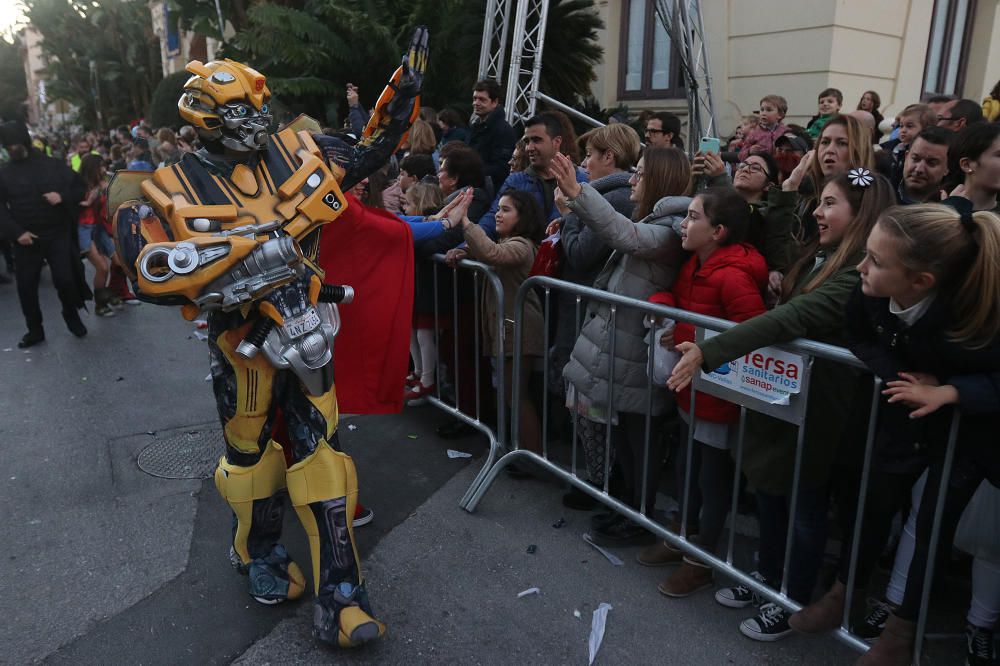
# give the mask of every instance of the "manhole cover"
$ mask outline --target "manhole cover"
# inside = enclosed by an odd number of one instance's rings
[[[137,461],[139,468],[146,473],[156,477],[174,479],[202,479],[211,477],[224,450],[224,440],[220,429],[205,429],[160,436],[139,453]]]

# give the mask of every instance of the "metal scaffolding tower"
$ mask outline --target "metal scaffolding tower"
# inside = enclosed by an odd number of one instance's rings
[[[516,9],[513,27],[512,49],[506,82],[505,109],[508,122],[526,119],[535,114],[549,4],[549,0],[516,0]],[[502,78],[511,10],[515,0],[489,0],[487,5],[479,67],[479,78],[493,78],[502,83]]]
[[[689,134],[689,148],[693,151],[697,137],[714,135],[717,130],[715,117],[711,78],[704,27],[699,0],[656,0],[655,7],[659,19],[671,40],[675,51],[679,56],[687,90]]]
[[[489,78],[501,82],[503,78],[502,73],[506,52],[506,48],[511,9],[515,0],[488,0],[485,17],[478,73],[479,80]]]
[[[657,0],[654,4],[657,15],[668,35],[680,60],[687,90],[689,117],[689,145],[697,145],[694,137],[711,135],[716,129],[707,47],[699,0]],[[514,19],[512,46],[507,78],[506,111],[508,123],[527,118],[535,113],[537,101],[543,100],[593,124],[602,125],[598,120],[587,117],[538,91],[549,4],[549,0],[516,0],[517,7]],[[479,78],[493,78],[502,83],[512,6],[515,0],[488,0],[479,65]]]

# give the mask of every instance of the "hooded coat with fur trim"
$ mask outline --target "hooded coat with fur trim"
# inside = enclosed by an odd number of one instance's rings
[[[691,198],[670,195],[658,201],[652,213],[638,223],[620,214],[592,187],[583,184],[580,194],[568,205],[613,251],[594,283],[595,288],[645,301],[658,290],[669,289],[682,262],[681,241],[673,229],[673,223],[684,218]],[[646,340],[648,332],[644,325],[644,313],[640,310],[618,307],[615,319],[615,349],[611,349],[612,310],[606,303],[590,302],[587,306],[584,322],[562,375],[593,405],[607,405],[610,387],[613,383],[613,410],[627,413],[646,413],[649,398],[647,368],[648,346]],[[666,391],[657,389],[652,396],[651,413],[655,416],[665,412],[669,403]],[[612,356],[614,360],[614,380],[609,383]]]

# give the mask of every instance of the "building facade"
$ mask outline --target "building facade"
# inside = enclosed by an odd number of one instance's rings
[[[789,101],[788,121],[803,124],[816,113],[818,92],[831,86],[844,92],[844,110],[853,110],[865,90],[876,90],[882,99],[881,113],[890,118],[908,104],[934,94],[952,94],[980,101],[1000,78],[1000,48],[991,48],[991,44],[1000,44],[1000,3],[993,0],[746,0],[701,0],[719,131],[724,137],[734,131],[741,117],[755,111],[763,94],[777,93]],[[597,0],[598,9],[606,26],[601,37],[606,56],[593,89],[603,108],[626,104],[631,110],[654,109],[686,114],[685,92],[679,62],[653,10],[654,0]]]

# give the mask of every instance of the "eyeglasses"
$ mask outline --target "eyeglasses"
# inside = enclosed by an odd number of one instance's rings
[[[647,127],[646,129],[645,127],[644,133],[648,135],[653,134],[661,134],[665,133],[665,130],[661,129],[651,128]]]
[[[958,119],[954,117],[952,117],[938,116],[937,122],[939,123],[944,122],[953,122]]]
[[[633,167],[628,170],[632,176],[637,182],[641,180],[643,176],[643,171],[636,168],[637,167]]]
[[[758,163],[741,162],[737,166],[737,171],[745,169],[749,171],[754,174],[762,175],[766,174],[766,169]]]

